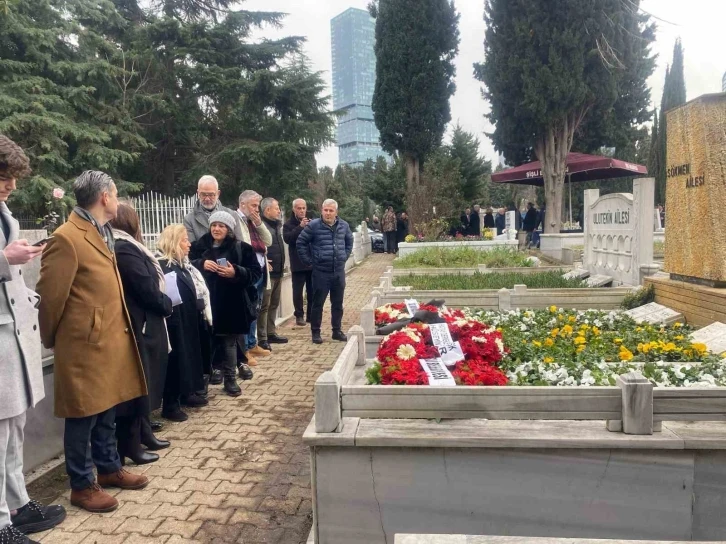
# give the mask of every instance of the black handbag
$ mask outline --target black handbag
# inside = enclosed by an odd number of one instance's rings
[[[247,286],[243,289],[244,303],[242,310],[244,318],[249,322],[256,320],[259,315],[261,301],[256,288],[254,286]],[[240,264],[242,261],[242,257],[241,244],[238,240],[235,244],[235,252]]]

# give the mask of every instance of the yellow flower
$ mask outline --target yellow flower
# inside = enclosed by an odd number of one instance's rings
[[[578,336],[573,341],[575,345],[581,345],[586,343],[586,338],[582,336]]]
[[[536,340],[532,341],[532,344],[537,347],[541,347],[542,345],[543,344],[539,341]]]
[[[621,361],[629,361],[633,359],[633,353],[624,346],[621,345],[620,351],[619,353],[619,357]]]
[[[638,332],[642,332],[643,330],[643,328],[641,327],[636,327],[635,331]]]
[[[707,352],[707,347],[705,344],[701,343],[692,343],[691,345],[692,349],[700,355],[702,355]]]
[[[568,324],[569,325],[565,325],[562,329],[562,332],[568,335],[571,335],[573,332],[573,327]]]
[[[616,338],[612,341],[616,344],[622,344],[623,340],[620,338]]]
[[[557,307],[554,305],[553,305],[549,307],[549,311],[552,313],[556,313],[557,311]]]
[[[557,337],[560,331],[560,329],[558,328],[553,328],[550,334],[553,337]]]
[[[583,344],[578,346],[576,352],[579,353],[580,353],[586,349],[586,345]]]
[[[598,327],[594,327],[593,326],[592,331],[595,336],[599,336],[601,333],[600,329]]]
[[[571,323],[575,323],[576,321],[576,317],[574,316],[569,316],[568,321]]]
[[[645,354],[647,354],[650,350],[651,349],[650,344],[647,344],[639,343],[637,347],[637,350]]]
[[[668,352],[675,351],[676,349],[676,347],[674,343],[673,342],[669,342],[663,346],[663,351]]]
[[[677,335],[676,337],[675,335],[675,340],[680,341],[684,340],[684,336],[682,335]]]
[[[683,323],[679,322],[677,322],[672,326],[675,328],[679,328],[683,327]]]
[[[544,345],[548,347],[550,347],[554,345],[554,341],[550,338],[548,338],[544,341]],[[724,357],[726,357],[726,351],[724,354]]]
[[[557,317],[558,322],[559,321],[562,321],[564,318],[560,313]]]
[[[503,332],[503,329],[498,327],[496,330],[496,331],[500,333]]]
[[[555,360],[551,357],[545,357],[543,360],[544,363],[553,363],[554,361]]]

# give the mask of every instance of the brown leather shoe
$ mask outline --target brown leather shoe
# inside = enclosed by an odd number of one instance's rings
[[[259,365],[258,364],[258,362],[255,358],[251,353],[251,349],[250,351],[245,352],[245,358],[247,359],[246,363],[251,367]]]
[[[102,513],[114,511],[118,508],[118,500],[114,497],[106,492],[95,482],[91,487],[81,490],[71,490],[70,501],[72,505],[93,513]]]
[[[252,349],[247,352],[250,353],[254,356],[267,356],[271,354],[271,351],[267,350],[263,348],[259,345],[255,345]]]
[[[141,489],[147,486],[149,482],[148,477],[142,474],[136,474],[129,471],[124,468],[122,468],[115,473],[109,474],[98,474],[98,484],[104,487],[115,487],[128,490],[136,490]]]

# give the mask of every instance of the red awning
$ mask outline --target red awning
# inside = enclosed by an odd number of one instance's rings
[[[645,166],[607,157],[580,153],[569,153],[567,159],[567,174],[565,182],[579,182],[624,177],[640,177],[648,174]],[[543,186],[543,180],[540,160],[528,163],[491,174],[492,181],[498,183],[508,183]]]

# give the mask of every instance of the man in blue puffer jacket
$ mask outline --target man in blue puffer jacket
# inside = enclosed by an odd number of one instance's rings
[[[313,268],[312,275],[313,298],[310,318],[313,344],[322,344],[321,330],[323,307],[329,292],[331,301],[331,321],[334,340],[347,341],[347,337],[342,331],[343,302],[345,287],[345,265],[353,249],[353,235],[347,222],[337,217],[338,205],[335,200],[328,199],[323,202],[321,218],[312,220],[299,236],[297,242],[297,252],[302,262]]]

